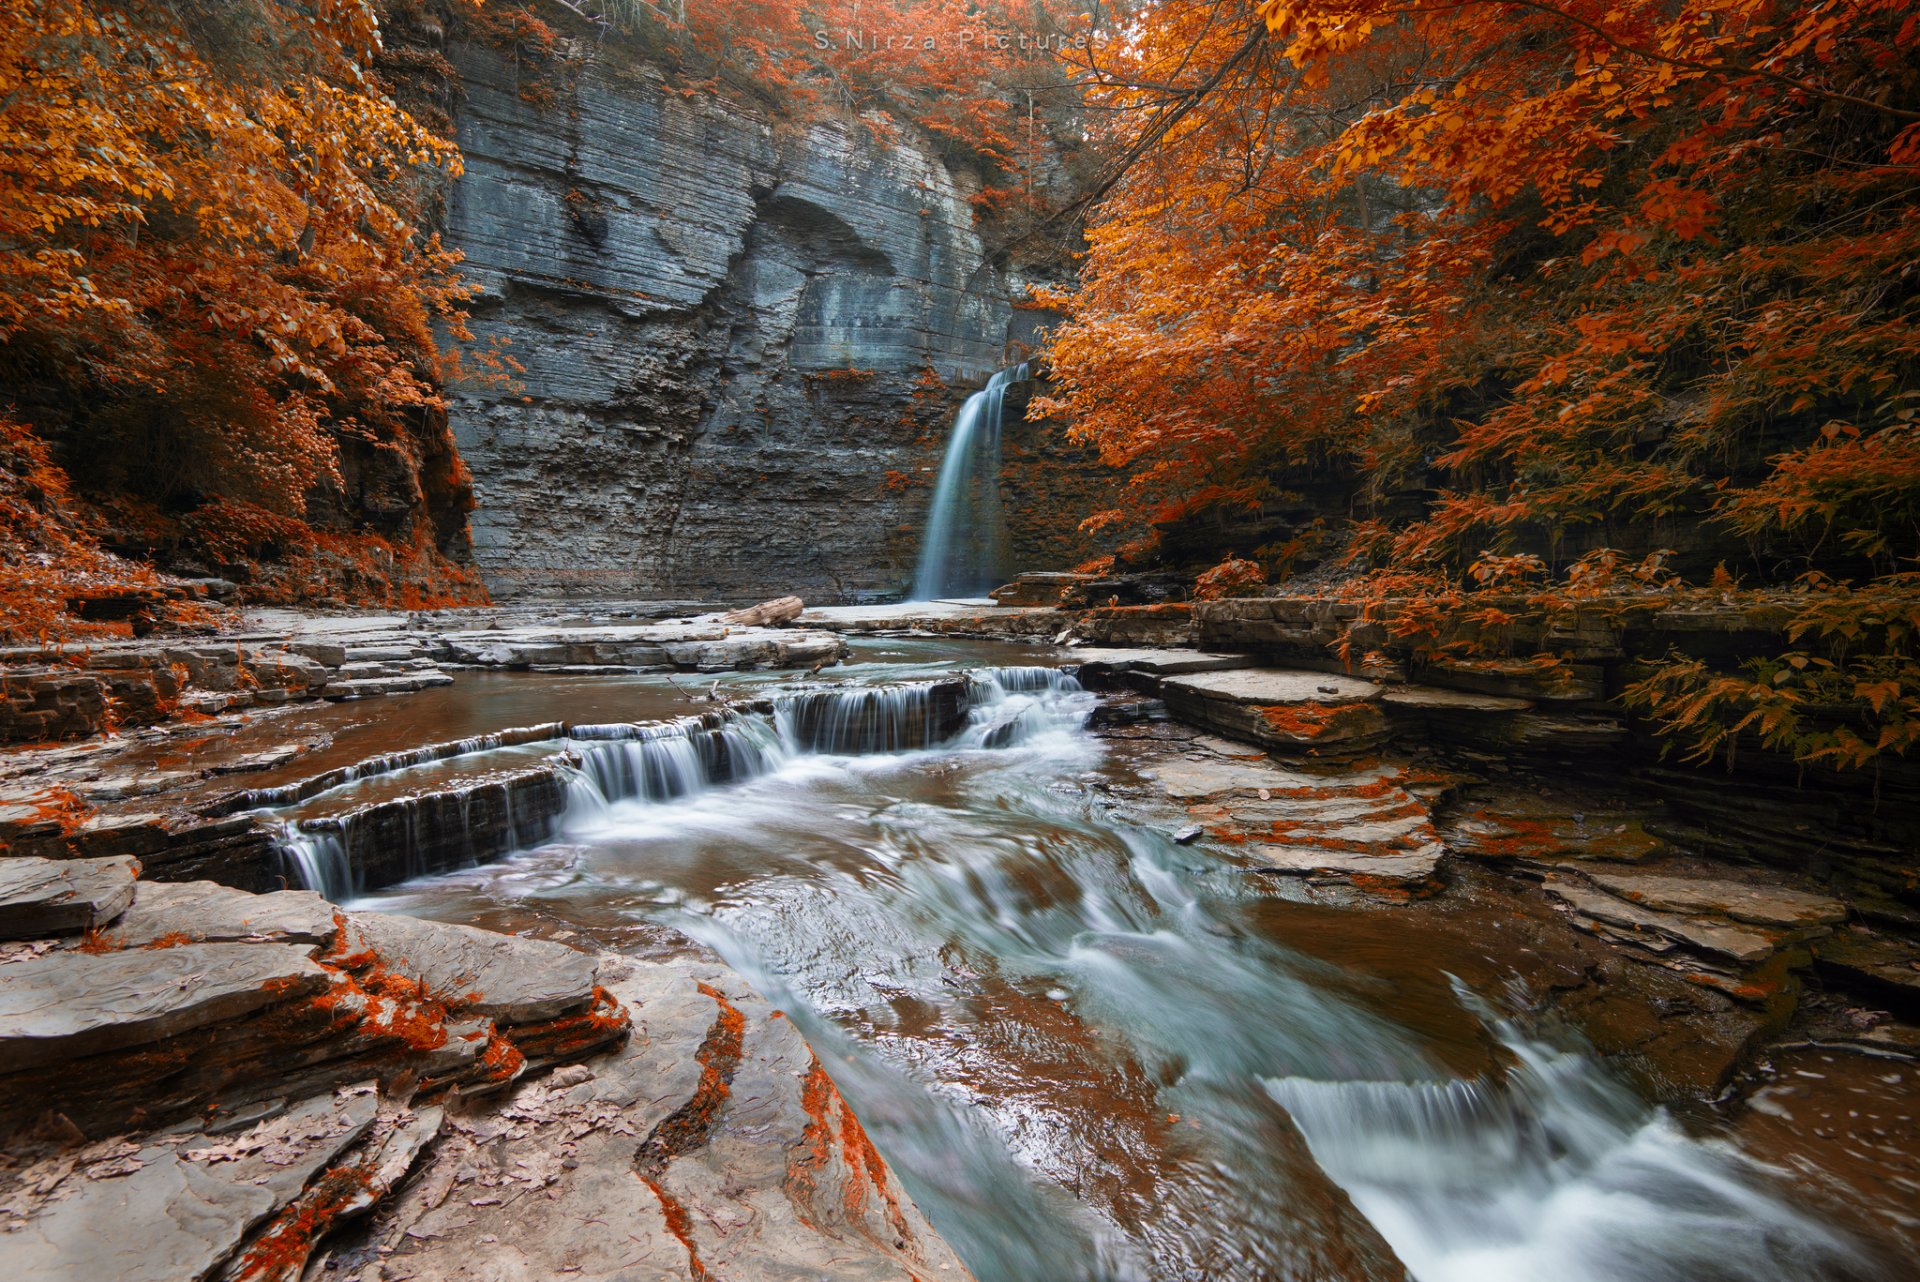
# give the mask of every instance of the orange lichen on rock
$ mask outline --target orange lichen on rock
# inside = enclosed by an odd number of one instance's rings
[[[889,1185],[886,1165],[851,1109],[847,1107],[816,1055],[812,1057],[802,1085],[802,1107],[809,1118],[798,1154],[788,1160],[788,1187],[796,1193],[795,1205],[804,1208],[814,1204],[821,1175],[834,1154],[833,1133],[837,1113],[841,1155],[848,1177],[841,1201],[850,1224],[862,1229],[870,1185],[880,1201],[891,1230],[890,1241],[880,1241],[884,1247],[912,1239],[913,1234],[898,1196]],[[816,1230],[822,1226],[805,1221]]]
[[[54,822],[63,836],[70,836],[84,825],[93,808],[73,790],[64,786],[54,785],[35,792],[25,799],[33,822]]]
[[[274,1282],[297,1277],[316,1244],[333,1226],[342,1213],[373,1192],[371,1174],[364,1164],[348,1164],[327,1169],[300,1199],[280,1213],[276,1220],[246,1249],[227,1276],[230,1282]]]
[[[515,1027],[507,1033],[524,1052],[549,1061],[570,1060],[619,1042],[631,1032],[632,1020],[628,1010],[604,987],[595,985],[591,1002],[586,1010],[554,1019],[531,1028]]]
[[[671,1159],[702,1144],[717,1122],[720,1112],[730,1095],[732,1079],[742,1056],[746,1018],[719,990],[702,981],[697,989],[716,1002],[719,1012],[694,1056],[702,1071],[693,1095],[649,1133],[634,1157],[634,1171],[659,1201],[668,1229],[687,1251],[689,1278],[702,1282],[712,1277],[699,1255],[688,1210],[664,1185],[663,1178]]]
[[[486,1080],[494,1082],[510,1081],[524,1071],[527,1062],[526,1057],[519,1048],[495,1031],[488,1034],[488,1044],[480,1059]]]
[[[1334,730],[1372,729],[1370,723],[1379,718],[1378,710],[1368,703],[1342,704],[1292,704],[1263,706],[1257,710],[1264,725],[1277,734],[1301,741],[1316,741]]]

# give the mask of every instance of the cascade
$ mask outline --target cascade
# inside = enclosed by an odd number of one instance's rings
[[[1027,362],[993,374],[985,387],[970,396],[959,411],[938,476],[928,515],[910,599],[922,601],[953,595],[980,595],[997,584],[1001,568],[1000,545],[1005,541],[998,491],[998,478],[1003,405],[1007,386],[1030,378]]]
[[[1407,1277],[1426,1282],[1875,1282],[1884,1274],[1837,1229],[1719,1139],[1697,1139],[1579,1046],[1542,1041],[1543,1028],[1504,1021],[1444,964],[1479,957],[1484,943],[1458,928],[1355,917],[1329,932],[1330,907],[1277,894],[1252,861],[1178,845],[1166,830],[1178,811],[1139,811],[1127,757],[1082,728],[1093,698],[1058,669],[1007,667],[939,683],[793,692],[738,716],[763,752],[764,773],[655,802],[634,796],[568,819],[563,840],[511,863],[413,883],[379,896],[381,906],[500,923],[560,921],[696,940],[795,1021],[913,1197],[980,1277],[1003,1282],[1142,1282],[1173,1277],[1245,1282]],[[656,727],[647,741],[676,754],[681,778],[718,770],[708,748]],[[958,716],[925,721],[930,698],[949,698]],[[572,737],[576,754],[603,741]]]
[[[1072,676],[1044,666],[983,669],[958,679],[785,692],[765,702],[661,722],[545,725],[382,757],[326,775],[330,788],[296,785],[255,796],[298,804],[265,811],[276,819],[280,864],[288,882],[341,901],[402,880],[485,862],[552,839],[573,824],[605,816],[620,803],[662,804],[766,776],[801,757],[891,754],[952,748],[997,748],[1016,745],[1055,721],[1084,719],[1090,701]],[[468,783],[426,788],[353,807],[351,789],[358,783],[463,757],[483,771]],[[504,748],[537,749],[543,743],[551,754],[531,766],[496,768]],[[530,746],[533,732],[546,737]]]

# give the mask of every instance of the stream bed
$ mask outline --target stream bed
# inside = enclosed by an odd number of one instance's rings
[[[1024,666],[987,673],[966,727],[936,748],[837,755],[763,733],[753,774],[709,787],[619,789],[605,771],[583,770],[556,835],[508,859],[362,895],[366,907],[535,933],[649,958],[711,948],[798,1023],[921,1208],[984,1282],[1393,1277],[1393,1255],[1421,1282],[1740,1282],[1887,1277],[1855,1244],[1725,1141],[1693,1136],[1568,1039],[1548,1041],[1508,1019],[1507,979],[1476,950],[1396,909],[1329,909],[1213,850],[1176,845],[1160,824],[1129,822],[1124,798],[1140,783],[1126,757],[1083,727],[1096,701],[1069,678]],[[850,673],[856,680],[951,671],[956,646],[867,646]],[[636,678],[631,717],[652,716],[664,691]],[[1007,656],[959,649],[970,663],[1006,663]]]

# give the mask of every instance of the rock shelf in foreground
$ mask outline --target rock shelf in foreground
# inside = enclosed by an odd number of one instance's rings
[[[134,884],[130,905],[85,933],[14,942],[0,950],[0,1122],[13,1160],[0,1170],[0,1266],[43,1282],[293,1282],[323,1250],[354,1277],[681,1277],[968,1280],[968,1272],[908,1199],[796,1029],[719,963],[639,964],[543,941],[410,918],[341,913],[304,891],[259,896],[209,884]],[[70,861],[28,888],[40,895],[64,873],[78,887],[100,872]]]
[[[1423,895],[1438,889],[1443,847],[1433,829],[1425,803],[1408,788],[1416,782],[1401,767],[1387,766],[1329,774],[1309,774],[1258,755],[1233,754],[1233,745],[1196,743],[1188,754],[1147,767],[1147,772],[1171,798],[1185,803],[1188,815],[1215,839],[1244,851],[1270,872],[1346,881],[1362,888],[1398,895]]]

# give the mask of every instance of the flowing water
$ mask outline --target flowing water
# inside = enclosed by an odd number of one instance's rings
[[[933,493],[910,599],[924,601],[956,596],[977,596],[999,584],[1005,533],[998,488],[1003,405],[1008,385],[1028,379],[1028,366],[1024,363],[993,374],[984,388],[972,394],[958,412]]]
[[[1121,817],[1129,771],[1082,724],[1094,700],[1050,669],[1010,668],[975,673],[962,726],[930,748],[913,736],[927,715],[923,695],[867,692],[845,702],[790,700],[769,716],[726,719],[713,738],[575,734],[582,765],[554,836],[505,861],[394,887],[360,905],[554,934],[647,956],[709,946],[797,1020],[920,1205],[985,1282],[1092,1282],[1097,1279],[1335,1279],[1390,1276],[1375,1230],[1420,1282],[1704,1282],[1879,1277],[1836,1231],[1792,1205],[1732,1149],[1691,1137],[1574,1048],[1546,1045],[1498,1016],[1389,911],[1332,912],[1279,897],[1271,881]]]

